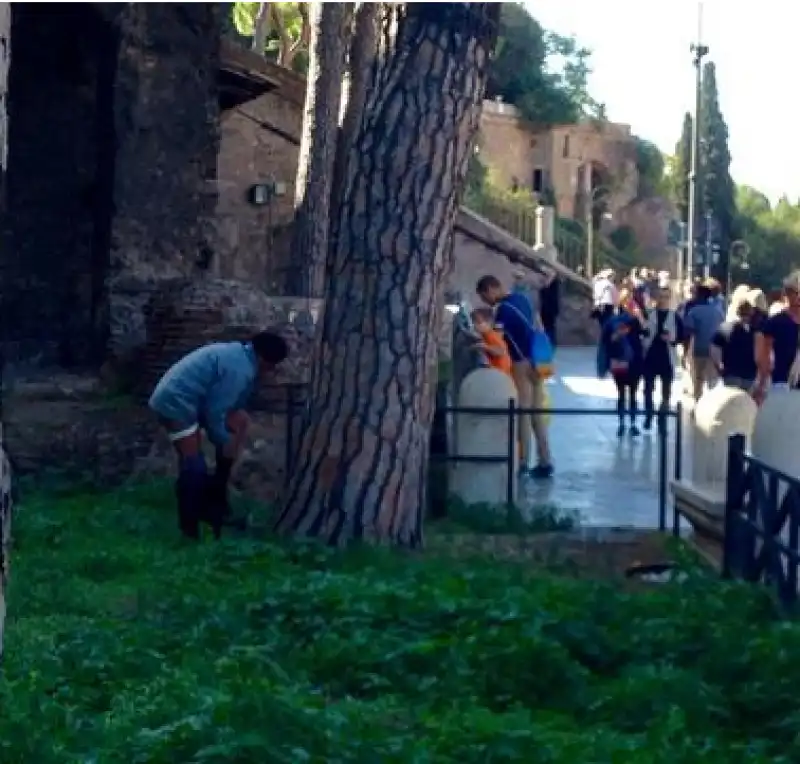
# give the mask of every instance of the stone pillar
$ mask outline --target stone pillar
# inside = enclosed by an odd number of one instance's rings
[[[749,438],[753,431],[757,408],[751,397],[746,392],[719,384],[705,392],[694,408],[694,420],[690,427],[690,461],[687,477],[673,483],[673,491],[677,502],[699,516],[707,516],[710,521],[721,521],[724,515],[728,441],[731,434],[743,433]]]
[[[555,211],[553,207],[547,206],[539,206],[536,210],[536,246],[551,247],[555,245]]]
[[[554,208],[547,206],[539,206],[536,211],[536,242],[534,249],[539,256],[550,262],[557,262],[558,258],[558,253],[555,243],[555,212]]]
[[[219,3],[128,4],[111,7],[120,38],[114,101],[117,145],[114,181],[114,210],[109,281],[111,352],[116,357],[124,357],[141,342],[142,311],[149,298],[167,279],[200,277],[213,272],[216,214],[218,195],[216,184],[219,135],[218,77],[222,20]]]
[[[506,462],[490,463],[456,462],[453,468],[452,491],[462,501],[471,504],[505,505],[507,501],[508,472],[509,466]],[[456,451],[458,455],[481,456],[507,456],[510,421],[504,415],[454,414],[458,421]],[[473,371],[462,381],[458,396],[458,407],[483,408],[507,408],[511,399],[516,400],[516,390],[511,377],[495,369],[481,368]],[[512,501],[517,502],[516,458],[510,467],[514,472],[512,480]]]
[[[800,391],[776,390],[770,392],[765,402],[760,408],[756,417],[750,447],[752,454],[768,465],[792,477],[800,477],[800,433],[797,428],[798,417],[800,417]],[[779,481],[778,501],[781,502],[785,496],[788,488],[785,482]],[[783,543],[789,544],[788,530],[784,530],[780,537]]]

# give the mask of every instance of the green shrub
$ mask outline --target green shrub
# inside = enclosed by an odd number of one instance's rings
[[[185,544],[177,538],[169,485],[128,488],[112,495],[28,496],[17,518],[6,654],[0,686],[0,760],[3,764],[270,763],[368,764],[525,762],[535,764],[786,764],[800,760],[799,627],[779,620],[764,590],[697,577],[636,594],[593,583],[554,577],[518,564],[472,558],[465,560],[358,547],[343,553],[304,544],[229,537],[218,543]]]

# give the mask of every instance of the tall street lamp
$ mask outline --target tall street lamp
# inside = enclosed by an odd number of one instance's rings
[[[748,260],[750,249],[749,245],[743,240],[737,240],[731,243],[728,256],[726,286],[726,295],[729,301],[731,296],[733,284],[733,269],[735,264],[738,264],[739,269],[743,271],[748,271],[750,266]]]
[[[608,189],[602,185],[592,189],[590,184],[587,190],[587,200],[585,212],[586,240],[586,277],[590,279],[594,276],[594,212],[598,198],[603,193],[608,193]],[[603,217],[611,220],[611,215],[607,212]]]
[[[687,276],[693,279],[695,263],[695,241],[697,230],[698,175],[700,144],[700,123],[702,108],[701,102],[702,90],[702,64],[704,57],[708,55],[709,47],[701,43],[702,35],[702,3],[698,3],[698,41],[690,46],[695,70],[695,104],[692,128],[692,139],[691,162],[689,178],[688,227],[687,262]]]

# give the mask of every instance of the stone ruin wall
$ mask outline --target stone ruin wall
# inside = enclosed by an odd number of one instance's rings
[[[41,154],[41,163],[53,162],[44,150],[49,122],[24,105],[42,71],[34,46],[27,59],[37,65],[17,69],[17,106],[24,129],[18,129],[19,157],[16,236],[6,238],[0,271],[0,293],[20,296],[11,308],[18,310],[21,342],[9,344],[32,361],[10,364],[5,381],[7,439],[13,459],[23,473],[59,472],[61,476],[87,478],[96,484],[112,484],[138,472],[169,473],[174,468],[172,454],[142,402],[142,390],[168,361],[210,339],[246,337],[268,325],[278,326],[291,342],[295,359],[256,404],[254,441],[239,476],[260,499],[274,499],[282,482],[286,448],[286,384],[308,381],[309,335],[321,309],[307,300],[270,299],[264,290],[264,253],[248,261],[245,254],[261,246],[245,236],[238,247],[224,247],[219,234],[220,211],[238,206],[252,231],[260,225],[241,192],[262,173],[244,154],[239,173],[232,169],[221,151],[217,81],[220,21],[216,4],[182,5],[101,4],[91,22],[112,33],[102,53],[115,53],[109,70],[113,92],[113,162],[106,175],[113,203],[106,268],[100,274],[106,301],[92,306],[109,330],[109,359],[99,377],[59,370],[52,342],[41,336],[40,329],[64,328],[57,315],[46,312],[70,297],[63,284],[98,282],[89,251],[79,249],[86,237],[74,237],[64,203],[52,225],[41,224],[58,200],[43,203],[41,182],[24,183],[24,167]],[[58,105],[64,119],[78,129],[99,105],[69,98],[96,93],[94,86],[77,92],[67,89]],[[54,7],[44,5],[41,11],[22,11],[16,20],[37,40],[71,17],[32,16]],[[92,165],[68,169],[73,173],[62,186],[71,200],[81,191],[68,185],[97,171]],[[78,77],[96,77],[94,62],[71,50],[83,68]],[[60,233],[63,243],[56,260],[47,238]],[[22,299],[33,282],[39,283],[36,300]],[[241,130],[226,130],[230,140],[248,140]],[[35,237],[41,235],[28,253],[22,243]],[[222,156],[222,176],[227,183],[218,183],[218,158]],[[68,279],[66,268],[74,268],[81,279]],[[54,73],[51,82],[58,85],[61,73]],[[4,228],[15,228],[7,215]],[[50,108],[38,98],[36,108]]]

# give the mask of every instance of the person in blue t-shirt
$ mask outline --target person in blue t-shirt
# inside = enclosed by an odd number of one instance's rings
[[[157,384],[149,400],[149,408],[154,412],[172,444],[178,459],[178,478],[176,487],[180,531],[187,537],[199,538],[199,522],[208,522],[217,538],[229,512],[227,492],[228,484],[235,462],[244,446],[249,420],[244,410],[259,377],[284,361],[289,353],[286,341],[277,334],[265,331],[256,335],[248,342],[213,343],[194,350],[171,366]],[[215,473],[209,476],[202,448],[201,430],[216,448]]]
[[[495,309],[495,319],[497,327],[502,329],[512,362],[512,374],[517,390],[519,406],[524,409],[538,409],[543,411],[546,407],[544,381],[539,375],[531,362],[530,353],[534,328],[542,329],[540,317],[533,307],[529,298],[522,292],[509,293],[495,276],[485,275],[476,284],[476,292],[485,303]],[[542,414],[524,414],[519,417],[520,436],[523,444],[523,471],[531,462],[530,445],[532,434],[536,444],[537,465],[531,470],[532,477],[547,478],[552,475],[553,469],[548,437],[546,416]]]

